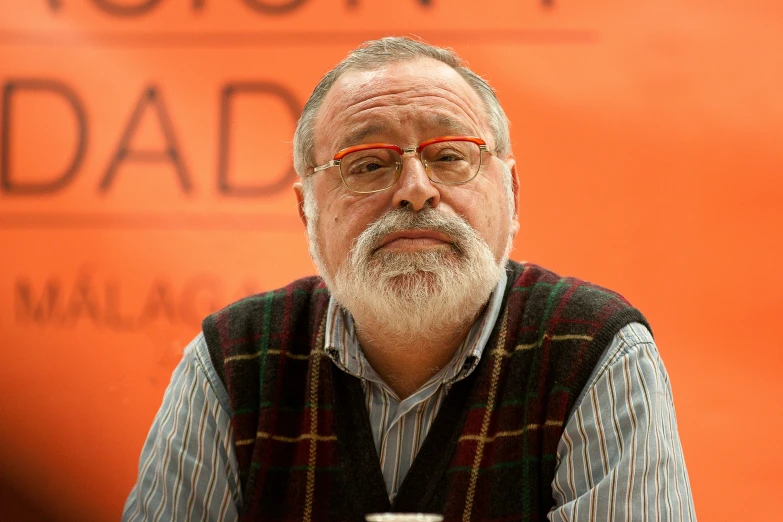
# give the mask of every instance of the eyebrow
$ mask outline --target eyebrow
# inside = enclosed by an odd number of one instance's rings
[[[345,148],[360,144],[364,141],[367,136],[380,133],[385,130],[386,126],[381,125],[374,123],[361,127],[349,135],[341,148]]]
[[[475,131],[461,122],[445,115],[439,114],[431,118],[438,126],[443,127],[451,134],[457,134],[471,136],[475,134]]]

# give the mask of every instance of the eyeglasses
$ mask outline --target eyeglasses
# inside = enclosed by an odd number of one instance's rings
[[[336,153],[333,159],[327,163],[314,168],[313,174],[338,165],[343,183],[352,192],[364,194],[378,192],[388,189],[396,183],[402,170],[402,155],[407,154],[417,154],[430,180],[435,183],[450,185],[464,184],[472,180],[478,173],[482,164],[482,151],[496,156],[497,152],[489,150],[485,142],[478,137],[454,136],[444,136],[426,140],[414,148],[403,148],[393,144],[377,143],[358,145],[343,149]]]

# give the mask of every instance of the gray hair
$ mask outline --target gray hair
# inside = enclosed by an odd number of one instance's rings
[[[366,42],[352,52],[324,76],[318,84],[304,107],[295,132],[293,145],[294,165],[296,171],[307,185],[308,172],[315,164],[314,152],[315,142],[315,122],[324,99],[333,85],[342,74],[350,70],[368,70],[379,69],[392,63],[420,58],[431,58],[446,64],[458,72],[475,91],[483,102],[487,111],[490,126],[494,135],[495,147],[499,158],[505,158],[511,151],[508,119],[498,100],[494,91],[486,81],[467,67],[464,61],[457,56],[452,50],[433,46],[423,42],[404,37],[386,37],[381,39]]]

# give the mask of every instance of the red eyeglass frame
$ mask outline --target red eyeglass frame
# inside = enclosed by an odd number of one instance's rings
[[[404,148],[393,144],[383,143],[375,143],[356,145],[342,149],[336,153],[333,159],[322,165],[314,167],[313,174],[326,169],[336,166],[340,166],[342,158],[351,153],[374,148],[389,149],[396,151],[401,156],[410,153],[414,153],[419,154],[419,159],[423,162],[420,156],[422,150],[426,147],[433,144],[450,141],[454,141],[471,142],[479,146],[480,152],[487,152],[497,157],[497,151],[490,151],[485,141],[478,137],[466,136],[441,136],[426,140],[420,143],[417,147],[409,148]],[[340,175],[344,185],[353,192],[360,193],[371,193],[383,191],[391,187],[398,178],[397,176],[393,183],[388,187],[371,191],[357,191],[348,186],[344,178],[341,170]],[[476,175],[465,181],[455,182],[446,182],[431,180],[436,183],[453,185],[466,183],[472,180]],[[479,167],[476,173],[477,174],[480,169],[482,163],[480,159]],[[397,174],[399,177],[399,168]]]

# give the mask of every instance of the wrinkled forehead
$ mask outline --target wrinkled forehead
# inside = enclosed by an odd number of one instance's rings
[[[316,145],[332,141],[339,135],[345,147],[345,141],[360,141],[368,135],[380,132],[394,122],[394,118],[410,118],[412,114],[425,125],[439,126],[445,132],[457,134],[470,134],[488,128],[484,103],[475,91],[459,73],[448,65],[430,58],[394,62],[374,69],[349,69],[338,78],[325,97],[316,119],[315,130]],[[386,117],[379,120],[379,114]],[[349,130],[350,138],[345,137]]]
[[[439,134],[445,136],[470,136],[477,133],[475,129],[449,114],[442,114],[431,112],[426,112],[418,115],[418,122],[422,127],[430,129],[437,129]],[[389,124],[372,119],[369,119],[356,124],[343,136],[341,136],[341,145],[347,147],[364,143],[368,139],[373,136],[379,136],[389,132]]]

